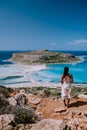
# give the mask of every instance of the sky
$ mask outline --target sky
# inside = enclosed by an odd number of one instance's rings
[[[87,50],[87,0],[0,0],[0,50],[36,50],[40,49],[57,50]]]

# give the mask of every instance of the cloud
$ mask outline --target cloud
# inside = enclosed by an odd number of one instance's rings
[[[48,45],[54,46],[58,43],[55,42],[53,42]]]
[[[77,45],[87,45],[87,39],[80,39],[76,40],[73,40],[69,42],[68,43],[68,44]]]
[[[79,44],[87,44],[87,39],[81,39],[77,40],[74,40],[74,43]]]

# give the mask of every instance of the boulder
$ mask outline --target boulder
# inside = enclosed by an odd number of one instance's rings
[[[87,99],[87,95],[81,94],[77,96],[79,97],[77,98],[80,98]]]
[[[14,97],[9,97],[11,98],[7,98],[7,100],[11,106],[16,106],[17,104],[17,102]]]
[[[30,103],[34,105],[38,105],[41,101],[41,99],[39,98],[30,98],[29,100],[28,98],[28,103]]]
[[[0,115],[0,130],[5,130],[3,129],[7,130],[12,130],[13,127],[8,125],[12,124],[14,121],[14,115],[10,114],[3,114],[5,115]],[[9,128],[10,129],[8,129],[8,128]]]
[[[20,93],[16,95],[15,98],[17,102],[18,105],[25,105],[27,103],[27,99],[25,95]]]
[[[64,130],[65,128],[68,129],[68,127],[67,127],[65,122],[62,120],[46,119],[44,119],[42,120],[36,124],[30,129],[33,130]]]

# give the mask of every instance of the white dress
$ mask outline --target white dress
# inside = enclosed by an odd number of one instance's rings
[[[61,95],[62,99],[68,98],[69,100],[71,97],[70,93],[71,91],[71,83],[69,83],[71,82],[67,83],[66,79],[64,79],[61,90]],[[67,80],[69,80],[68,78]]]

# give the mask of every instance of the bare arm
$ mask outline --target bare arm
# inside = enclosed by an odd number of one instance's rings
[[[62,74],[60,82],[63,84],[63,76]]]
[[[71,79],[71,83],[73,83],[74,82],[72,74],[70,74]]]

